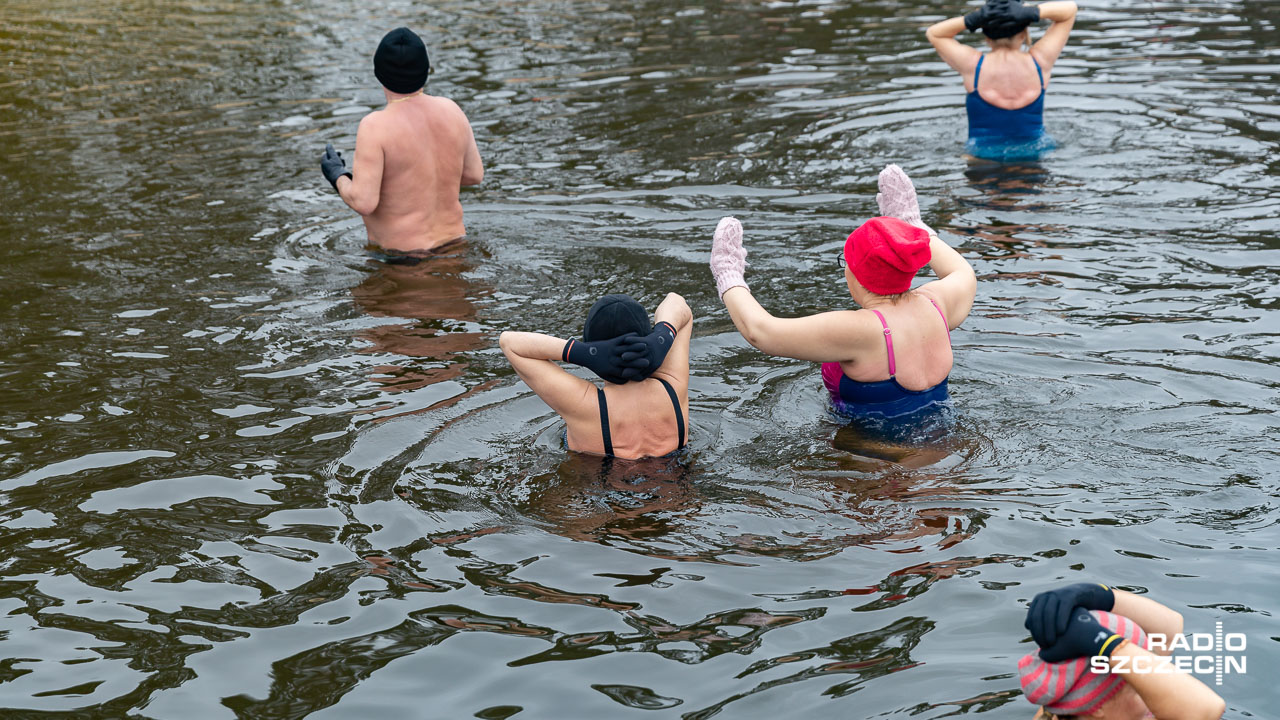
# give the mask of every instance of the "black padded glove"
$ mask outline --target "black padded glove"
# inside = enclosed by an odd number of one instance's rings
[[[634,332],[608,340],[588,342],[583,340],[573,339],[567,341],[562,352],[562,360],[577,365],[590,369],[603,379],[611,383],[622,384],[634,379],[643,379],[638,376],[647,370],[649,363],[647,356],[647,346]]]
[[[964,22],[966,30],[970,32],[975,32],[981,29],[985,23],[986,19],[986,5],[978,9],[969,13],[964,16]]]
[[[1024,625],[1031,633],[1037,644],[1043,648],[1053,646],[1061,635],[1065,633],[1070,623],[1074,609],[1079,607],[1089,610],[1100,610],[1109,611],[1113,609],[1115,600],[1114,591],[1105,585],[1094,583],[1080,583],[1037,594],[1031,603]]]
[[[323,175],[337,191],[336,185],[338,178],[344,175],[353,179],[352,173],[346,168],[345,163],[340,153],[336,151],[332,144],[327,144],[325,152],[322,156],[320,163]]]
[[[1041,18],[1039,6],[1028,7],[1021,3],[1015,3],[1010,6],[1011,14],[1014,20],[1021,23],[1033,24],[1039,22]]]
[[[1081,657],[1110,656],[1124,639],[1106,628],[1086,608],[1076,607],[1072,612],[1066,632],[1062,633],[1052,646],[1042,648],[1039,653],[1041,660],[1051,663],[1063,661]]]
[[[676,332],[671,323],[663,321],[656,324],[648,335],[642,336],[631,335],[636,341],[644,344],[645,350],[642,356],[647,363],[642,370],[638,371],[628,379],[635,380],[643,380],[661,367],[675,340]],[[623,356],[624,362],[630,360],[626,352]]]

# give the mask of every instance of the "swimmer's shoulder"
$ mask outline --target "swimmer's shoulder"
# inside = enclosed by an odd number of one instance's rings
[[[374,137],[380,135],[384,130],[387,124],[387,115],[385,108],[371,111],[360,120],[358,127],[358,134],[362,133]]]

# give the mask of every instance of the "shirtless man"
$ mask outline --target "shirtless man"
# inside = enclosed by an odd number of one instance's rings
[[[427,255],[430,251],[465,235],[459,192],[461,186],[480,184],[484,173],[481,158],[467,117],[453,100],[425,94],[424,88],[430,67],[424,42],[411,30],[401,27],[384,36],[374,56],[374,70],[387,98],[387,106],[364,117],[359,124],[353,168],[348,170],[340,154],[329,144],[321,160],[322,172],[348,206],[363,217],[370,245],[390,257],[412,258]]]

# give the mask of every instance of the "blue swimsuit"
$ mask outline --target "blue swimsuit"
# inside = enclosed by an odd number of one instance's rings
[[[890,330],[880,311],[872,310],[879,320],[883,328],[888,358],[889,379],[881,381],[863,382],[853,380],[845,375],[838,362],[822,363],[822,373],[824,384],[831,394],[833,407],[842,414],[862,418],[885,419],[898,418],[916,413],[927,408],[945,403],[949,400],[946,378],[931,388],[917,391],[904,388],[896,379],[896,364]],[[949,328],[945,316],[937,303],[929,299],[942,318],[949,335]]]
[[[1037,159],[1055,146],[1054,141],[1045,134],[1043,120],[1045,92],[1043,74],[1037,60],[1032,56],[1040,82],[1041,92],[1035,100],[1023,107],[1011,110],[994,106],[980,96],[978,87],[982,64],[985,59],[985,55],[979,58],[974,80],[974,90],[968,94],[966,100],[969,128],[969,135],[966,150],[975,156],[987,159],[1009,161]]]

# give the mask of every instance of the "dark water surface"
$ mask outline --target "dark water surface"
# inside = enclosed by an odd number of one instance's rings
[[[941,717],[962,714],[1028,718],[1014,663],[1029,647],[1022,611],[1033,594],[1061,581],[1095,579],[1150,593],[1186,615],[1188,630],[1247,633],[1249,675],[1225,678],[1229,717],[1273,717],[1280,642],[1276,549],[1280,542],[1280,104],[1280,5],[1259,1],[1089,3],[1052,81],[1046,119],[1061,148],[1040,164],[993,168],[964,160],[963,87],[924,42],[923,26],[964,8],[914,0],[777,2],[391,2],[88,2],[6,0],[0,8],[0,704],[6,716],[265,718]],[[780,315],[850,306],[834,256],[848,231],[874,211],[875,174],[894,161],[916,179],[929,221],[976,266],[979,300],[955,342],[956,432],[912,450],[879,446],[828,418],[817,365],[767,357],[745,345],[719,302],[706,263],[712,230],[723,213],[744,220],[755,295]],[[614,469],[561,450],[558,419],[514,377],[495,344],[505,328],[573,335],[595,296],[625,290],[651,306],[674,290],[694,307],[692,448],[682,462]],[[456,99],[473,120],[489,174],[464,197],[471,240],[459,255],[415,268],[380,268],[362,258],[363,227],[323,183],[316,162],[326,140],[351,153],[358,117],[382,103],[368,60],[382,32],[402,23],[422,31],[438,66],[430,89]]]

